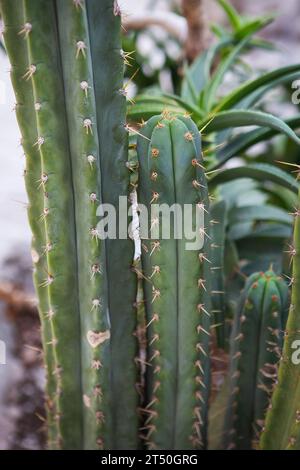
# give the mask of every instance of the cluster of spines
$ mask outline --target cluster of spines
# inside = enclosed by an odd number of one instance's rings
[[[255,273],[247,280],[239,308],[235,317],[231,340],[230,393],[225,421],[224,436],[226,449],[249,449],[257,446],[260,434],[264,428],[265,415],[270,402],[274,386],[277,382],[277,370],[281,355],[284,331],[288,307],[288,285],[271,270],[264,273]]]
[[[153,231],[157,231],[159,219],[150,217],[149,224],[151,239],[142,240],[142,261],[147,321],[146,325],[148,345],[146,362],[147,374],[146,379],[147,389],[144,409],[145,421],[143,429],[148,448],[202,448],[205,444],[205,435],[208,382],[208,347],[210,332],[210,313],[207,305],[209,284],[204,276],[204,266],[207,261],[205,251],[209,241],[205,225],[208,221],[207,213],[208,201],[205,179],[201,163],[201,144],[198,130],[189,117],[176,118],[166,113],[164,115],[152,118],[142,129],[142,134],[138,139],[138,153],[140,169],[138,200],[150,209],[155,204],[190,204],[203,206],[205,224],[199,228],[204,239],[204,248],[197,251],[186,251],[185,246],[186,240],[166,240],[159,238],[158,231],[153,239]],[[184,272],[194,262],[193,273]],[[184,311],[183,301],[190,306]],[[187,293],[187,284],[193,285]],[[183,353],[188,357],[183,360]]]

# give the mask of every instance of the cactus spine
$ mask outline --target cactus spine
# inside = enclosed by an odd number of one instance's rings
[[[264,450],[300,450],[300,369],[299,358],[300,336],[300,321],[299,317],[300,305],[300,212],[298,207],[294,212],[295,220],[293,246],[290,247],[290,254],[293,262],[293,266],[291,282],[292,284],[291,303],[285,333],[284,346],[278,374],[278,383],[275,388],[267,414],[264,431],[261,436],[260,444],[260,448]],[[300,201],[300,194],[298,198]]]
[[[231,364],[230,377],[231,382],[229,402],[225,420],[224,434],[225,438],[225,449],[250,449],[256,445],[261,431],[264,426],[264,418],[277,377],[277,368],[281,353],[283,338],[283,331],[285,326],[288,307],[288,288],[285,282],[271,271],[264,273],[256,273],[250,276],[246,283],[241,300],[241,304],[235,318],[232,334]]]
[[[139,179],[138,201],[150,211],[154,204],[167,204],[169,208],[175,203],[181,205],[190,204],[195,208],[198,203],[202,207],[204,215],[204,226],[199,227],[204,239],[204,244],[201,250],[186,250],[185,244],[188,240],[184,237],[178,241],[172,234],[170,239],[163,239],[157,231],[159,217],[149,214],[150,238],[142,240],[142,262],[147,322],[147,386],[144,412],[146,417],[144,428],[145,438],[150,449],[177,449],[202,448],[206,442],[206,418],[208,387],[208,350],[210,331],[210,313],[209,300],[205,293],[210,290],[207,263],[207,252],[209,243],[208,198],[205,177],[201,164],[201,142],[199,132],[189,117],[175,118],[167,114],[151,118],[141,131],[137,148],[140,168]],[[179,221],[175,219],[171,229],[178,228]]]
[[[133,335],[136,325],[134,307],[136,284],[131,268],[133,246],[129,240],[98,240],[96,210],[99,202],[113,204],[117,211],[119,195],[126,195],[129,182],[126,166],[127,135],[124,128],[126,100],[123,91],[123,72],[124,64],[120,44],[120,12],[114,0],[94,1],[27,0],[19,1],[1,0],[7,50],[12,63],[12,76],[17,99],[17,110],[27,161],[26,183],[30,200],[29,215],[34,237],[33,246],[38,255],[35,276],[43,325],[45,360],[48,370],[48,403],[54,403],[53,422],[49,435],[49,447],[71,449],[82,448],[93,449],[100,448],[135,449],[138,445],[137,394],[136,390],[137,372],[135,364],[136,342]]]

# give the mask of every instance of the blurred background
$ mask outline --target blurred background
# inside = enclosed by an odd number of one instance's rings
[[[0,223],[1,230],[0,247],[0,340],[6,343],[6,365],[0,365],[0,449],[39,449],[45,446],[43,399],[44,375],[41,363],[39,325],[31,279],[30,234],[26,214],[26,195],[23,180],[24,158],[20,141],[20,137],[14,113],[14,97],[9,78],[9,62],[2,48],[0,54]],[[133,67],[127,69],[128,92],[131,98],[139,91],[160,88],[167,92],[178,92],[185,62],[190,62],[216,39],[211,26],[226,27],[226,18],[222,9],[212,0],[176,0],[119,0],[123,14],[123,49],[128,52],[132,51]],[[264,29],[261,36],[275,46],[274,50],[261,48],[251,51],[246,58],[247,64],[259,70],[267,70],[298,61],[300,56],[300,31],[297,20],[300,16],[300,0],[250,0],[232,0],[232,4],[243,14],[253,16],[275,13],[275,21]],[[287,117],[291,111],[288,101],[283,105],[271,100],[271,106],[281,106],[280,113]],[[138,69],[138,73],[132,78],[133,73]]]

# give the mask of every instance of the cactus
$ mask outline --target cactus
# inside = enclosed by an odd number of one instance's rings
[[[180,205],[189,204],[195,208],[198,203],[204,215],[204,224],[199,231],[203,236],[204,244],[201,250],[186,250],[187,238],[175,239],[172,235],[172,229],[178,229],[180,223],[176,217],[172,225],[170,239],[164,239],[157,230],[159,218],[149,212],[149,232],[141,231],[142,243],[142,273],[144,281],[144,293],[146,309],[147,346],[146,369],[146,394],[144,410],[145,422],[143,427],[144,437],[149,449],[181,449],[202,448],[206,445],[206,428],[209,372],[208,354],[210,331],[210,309],[209,302],[210,284],[208,252],[210,239],[209,234],[208,197],[205,178],[201,163],[201,140],[197,128],[189,117],[174,117],[167,113],[151,118],[142,129],[138,140],[137,149],[140,169],[139,174],[138,199],[149,211],[155,205],[167,204],[169,208],[175,203]]]
[[[113,0],[95,1],[67,0],[1,0],[2,15],[5,23],[5,44],[12,66],[12,78],[17,100],[16,108],[26,156],[26,183],[29,199],[29,219],[32,227],[35,270],[34,278],[39,299],[43,330],[45,361],[48,371],[47,399],[49,412],[49,447],[54,448],[74,449],[85,448],[134,449],[138,447],[138,419],[136,411],[138,400],[136,385],[138,375],[135,361],[137,346],[135,337],[136,319],[134,308],[136,281],[131,269],[134,245],[128,240],[99,240],[97,230],[97,207],[100,202],[112,204],[118,211],[118,196],[127,196],[129,177],[126,167],[127,153],[127,134],[125,128],[126,99],[123,86],[124,57],[120,45],[120,9]]]
[[[214,316],[214,322],[216,325],[216,338],[218,347],[225,349],[225,311],[226,307],[225,300],[225,287],[224,264],[224,256],[226,232],[226,204],[224,200],[221,200],[212,205],[210,210],[211,216],[211,223],[212,227],[211,232],[212,237],[211,254],[212,268],[211,266],[212,280],[211,282],[212,286],[212,312]]]
[[[289,253],[293,263],[293,268],[291,282],[292,286],[291,303],[285,331],[285,337],[283,350],[278,375],[278,382],[273,393],[271,403],[267,413],[264,431],[261,436],[260,443],[260,448],[264,450],[300,450],[300,391],[299,387],[300,369],[299,353],[300,341],[300,324],[299,320],[300,304],[299,296],[300,288],[300,212],[297,208],[294,213],[295,219],[293,246],[290,246]]]
[[[265,415],[277,377],[277,368],[281,353],[283,338],[283,331],[285,326],[288,308],[288,287],[285,282],[271,271],[264,273],[256,273],[250,276],[246,283],[239,308],[235,317],[232,335],[231,364],[230,373],[230,394],[225,417],[224,444],[226,449],[250,449],[256,446],[260,433],[264,426]]]

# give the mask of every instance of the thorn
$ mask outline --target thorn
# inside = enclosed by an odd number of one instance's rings
[[[151,303],[154,303],[156,299],[160,298],[160,291],[159,289],[155,289],[154,286],[152,290],[152,295],[153,295]]]
[[[152,339],[149,343],[149,347],[150,346],[156,341],[159,340],[159,334],[154,334],[153,338]]]
[[[205,284],[206,280],[199,278],[197,282],[198,284],[198,288],[201,288],[205,290],[203,291],[207,291],[207,290],[205,286]]]
[[[156,249],[158,249],[159,252],[160,248],[160,242],[158,241],[153,242],[151,243],[152,249],[150,253],[150,257],[153,254]]]
[[[133,54],[137,51],[126,52],[126,54],[122,48],[120,51],[120,55],[124,61],[124,64],[127,66],[132,66],[132,63],[131,65],[130,60],[133,60],[132,54]]]
[[[151,198],[150,204],[158,200],[159,198],[159,193],[154,191],[152,193],[152,200]]]
[[[153,354],[149,360],[150,364],[155,358],[160,356],[160,352],[159,350],[155,350]]]
[[[23,27],[18,33],[18,35],[24,35],[24,39],[28,39],[27,38],[29,34],[32,30],[32,24],[27,22],[26,22]]]
[[[233,359],[236,360],[234,359],[239,359],[241,357],[242,353],[239,351],[238,351],[234,354]]]
[[[199,253],[199,258],[200,262],[204,262],[202,261],[204,260],[209,263],[211,263],[211,261],[207,259],[206,254],[204,253]]]
[[[54,310],[50,308],[47,314],[46,313],[46,318],[50,320],[52,320],[52,319],[55,314]]]
[[[148,323],[145,328],[147,329],[154,321],[159,321],[159,317],[157,313],[154,313],[152,318]]]
[[[38,150],[40,150],[42,145],[44,144],[45,140],[43,137],[38,137],[37,141],[35,142],[33,146],[37,146],[38,148]]]
[[[91,228],[90,227],[89,232],[92,238],[93,239],[91,240],[96,239],[96,243],[98,244],[99,233],[97,229],[98,228]]]
[[[52,284],[54,280],[54,277],[50,274],[49,273],[47,277],[40,285],[40,287],[46,287]]]
[[[201,168],[203,170],[205,170],[205,167],[202,165],[200,163],[195,157],[193,160],[192,158],[192,164],[194,167],[197,166]]]
[[[80,83],[80,88],[84,91],[86,98],[88,95],[88,89],[90,88],[87,81],[83,81],[81,82]]]
[[[156,274],[160,274],[161,271],[159,266],[157,265],[155,266],[153,266],[153,270],[151,275],[150,278],[150,279]]]
[[[126,123],[124,126],[124,127],[127,132],[131,132],[134,133],[147,140],[150,141],[150,139],[144,135],[139,132],[135,129],[129,126],[130,125]]]
[[[211,237],[206,233],[206,229],[201,227],[199,230],[199,232],[201,235],[207,237],[210,241],[211,239]]]
[[[95,310],[99,308],[99,310],[102,306],[102,302],[100,298],[96,298],[92,300],[92,306],[91,311]]]
[[[199,313],[203,312],[209,317],[211,316],[209,312],[208,313],[204,306],[206,304],[198,304],[197,307],[197,309]]]
[[[92,360],[91,367],[92,369],[99,370],[102,366],[102,362],[101,364],[100,360]],[[102,392],[101,393],[102,395]]]
[[[37,69],[35,65],[31,64],[28,69],[27,72],[21,77],[27,81],[33,76],[36,71],[36,69]]]
[[[87,158],[87,160],[90,166],[92,167],[93,163],[96,161],[96,157],[92,155],[88,155]]]
[[[205,186],[201,184],[196,180],[194,180],[193,179],[192,184],[195,189],[204,188],[205,188]]]
[[[202,210],[206,213],[208,214],[209,213],[207,209],[205,207],[204,203],[199,202],[198,204],[197,202],[197,207],[201,210]]]
[[[159,225],[159,218],[153,218],[151,221],[150,231],[152,231],[155,226],[158,225]],[[151,254],[150,255],[151,257]]]
[[[85,41],[78,41],[76,44],[77,51],[76,52],[76,58],[77,60],[80,54],[81,52],[82,54],[85,59],[86,55],[86,51],[85,53],[86,47],[86,46],[84,42]]]
[[[83,11],[83,5],[82,1],[84,0],[73,0],[74,6],[75,4],[76,9],[81,8]]]
[[[197,343],[196,348],[196,350],[200,351],[203,355],[207,357],[207,354],[204,349],[200,343]]]
[[[239,333],[234,339],[234,341],[239,341],[243,340],[244,336],[243,333]]]
[[[211,336],[211,333],[206,330],[200,325],[198,325],[197,328],[197,332],[199,335],[200,331],[203,331],[207,336]]]
[[[102,270],[100,265],[95,263],[91,267],[91,279],[92,279],[98,274],[102,274]]]
[[[88,119],[84,119],[83,124],[84,129],[86,130],[86,131],[87,136],[90,132],[92,136],[93,135],[92,124],[92,123],[91,119],[87,118]]]
[[[198,367],[202,374],[204,375],[204,371],[201,364],[200,360],[198,360],[195,362],[195,366]]]
[[[157,401],[158,403],[158,398],[156,397],[154,397],[151,402],[148,403],[145,408],[148,409],[152,407]]]
[[[205,404],[205,402],[200,391],[199,390],[195,392],[195,396],[197,400],[200,400],[202,404]]]

